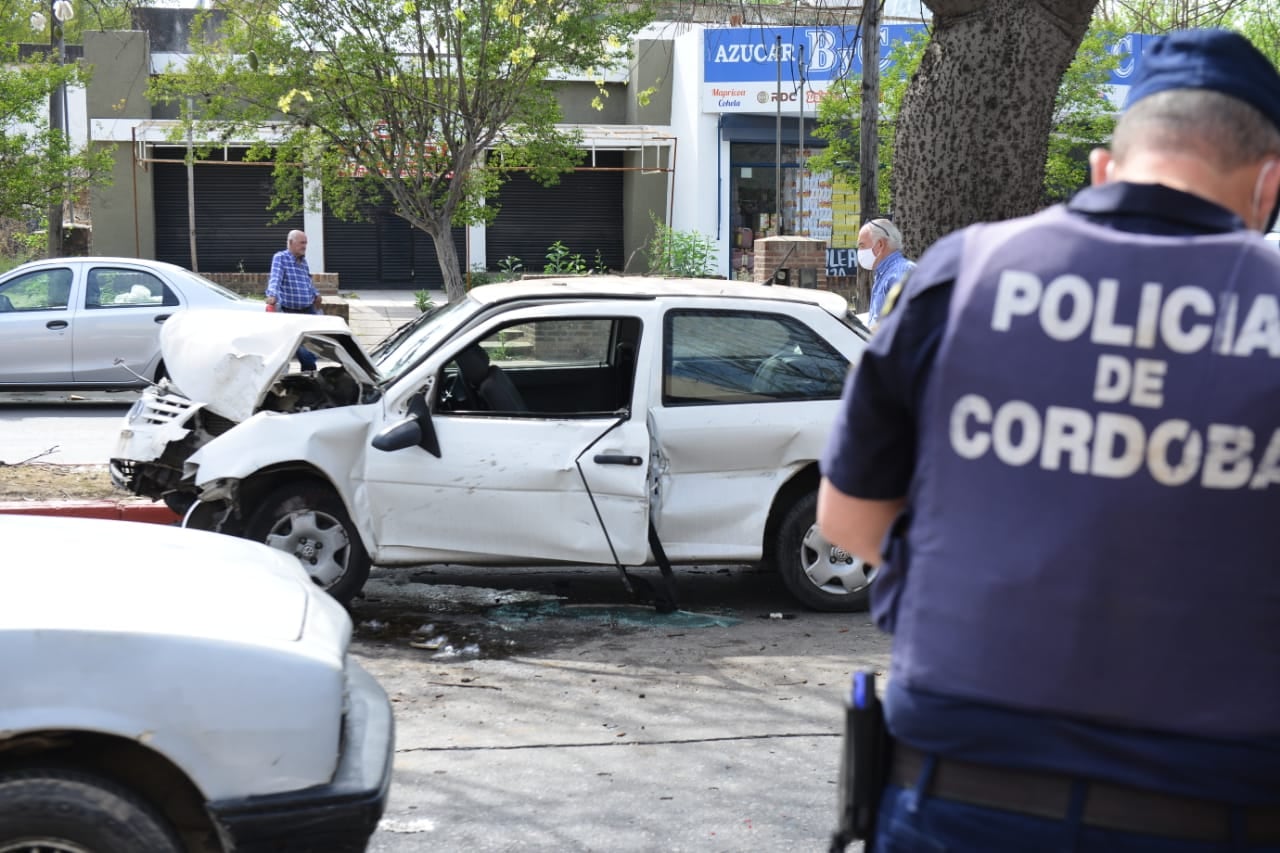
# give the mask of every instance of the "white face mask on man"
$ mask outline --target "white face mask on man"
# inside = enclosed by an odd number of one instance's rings
[[[863,269],[872,270],[874,266],[876,259],[874,252],[872,248],[859,248],[857,251],[857,262]]]

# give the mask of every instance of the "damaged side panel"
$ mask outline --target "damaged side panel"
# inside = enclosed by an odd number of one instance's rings
[[[663,496],[656,522],[664,546],[672,560],[689,559],[757,560],[762,556],[762,535],[775,494],[797,471],[819,458],[830,427],[831,407],[823,402],[801,403],[736,404],[733,418],[718,418],[721,425],[714,430],[706,429],[707,413],[699,406],[653,409],[650,419],[656,452],[657,486]]]
[[[238,483],[265,468],[279,469],[294,466],[315,471],[328,480],[355,517],[368,514],[367,493],[363,476],[365,455],[369,447],[368,429],[377,405],[372,404],[293,413],[260,412],[227,434],[214,438],[190,456],[185,467],[185,475],[194,485],[201,499],[207,501],[239,499]],[[232,509],[238,516],[249,516],[255,507],[234,505]],[[366,547],[372,555],[375,544],[366,541]],[[369,531],[361,529],[366,540]]]

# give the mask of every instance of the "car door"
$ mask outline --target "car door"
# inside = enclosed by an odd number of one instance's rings
[[[73,345],[73,295],[75,291],[75,266],[52,264],[16,273],[0,283],[0,384],[67,384],[73,381],[72,359]]]
[[[161,326],[180,306],[179,294],[157,275],[140,267],[113,263],[86,265],[82,301],[75,320],[72,348],[75,382],[82,383],[132,382],[140,375],[152,380],[159,360],[159,335]]]
[[[637,565],[647,562],[649,437],[642,406],[635,406],[637,358],[642,322],[638,316],[607,308],[586,311],[575,305],[516,310],[442,347],[416,381],[429,380],[430,419],[439,443],[440,459],[417,447],[391,453],[371,451],[367,458],[367,488],[371,519],[378,545],[397,560],[412,552],[438,560],[509,562],[531,560]]]
[[[763,302],[740,308],[707,308],[705,303],[675,304],[664,313],[662,366],[649,415],[653,433],[655,491],[653,513],[663,547],[674,560],[752,560],[761,557],[762,535],[775,494],[787,479],[819,457],[835,415],[850,360],[862,347],[854,332],[817,307]]]

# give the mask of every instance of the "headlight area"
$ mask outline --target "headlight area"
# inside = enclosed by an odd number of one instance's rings
[[[346,704],[336,769],[330,783],[274,795],[211,802],[208,806],[224,847],[241,851],[307,851],[321,849],[335,853],[364,851],[384,811],[391,777],[394,751],[394,719],[385,693],[374,679],[354,660],[348,660],[345,668]]]

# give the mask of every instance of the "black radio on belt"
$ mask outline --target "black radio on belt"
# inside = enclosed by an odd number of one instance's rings
[[[838,827],[832,838],[830,853],[841,853],[854,839],[871,840],[874,835],[876,815],[886,782],[890,743],[882,706],[876,693],[874,673],[856,672],[853,676],[852,690],[847,700],[838,787]]]

